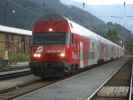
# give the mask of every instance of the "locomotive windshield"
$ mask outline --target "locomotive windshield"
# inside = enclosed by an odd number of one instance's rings
[[[60,33],[51,32],[47,33],[37,33],[33,35],[33,44],[66,44],[67,42],[67,37],[68,37],[67,33]]]

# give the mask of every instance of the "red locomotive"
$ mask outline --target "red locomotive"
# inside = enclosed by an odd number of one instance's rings
[[[109,60],[121,57],[123,54],[123,48],[122,48],[116,44],[100,36],[80,25],[66,18],[62,17],[63,18],[55,18],[44,20],[40,20],[36,22],[33,28],[32,51],[31,49],[31,59],[30,66],[32,71],[34,75],[42,77],[50,77],[64,75],[64,73],[72,72],[88,66],[96,64],[100,62],[105,61],[104,62]]]

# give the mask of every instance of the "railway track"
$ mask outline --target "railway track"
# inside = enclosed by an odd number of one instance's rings
[[[0,100],[11,100],[16,97],[20,96],[33,91],[41,88],[51,84],[57,81],[58,80],[54,81],[55,80],[51,81],[47,81],[37,80],[35,81],[34,81],[30,83],[18,86],[5,90],[0,93]]]
[[[65,77],[61,79],[62,78],[57,79],[53,78],[54,79],[48,79],[44,80],[36,78],[33,80],[27,83],[26,83],[19,85],[14,86],[3,90],[0,90],[0,100],[10,100],[14,98],[25,94],[36,90],[51,84],[56,82],[59,81],[64,80],[64,79],[72,77],[72,76],[80,73],[86,71],[84,70],[77,72],[71,75]],[[4,80],[6,79],[10,79],[14,77],[14,76],[16,74],[17,74],[14,70],[13,72],[7,73],[7,76],[6,74],[2,74],[0,77],[0,79]],[[22,75],[20,74],[21,75],[16,75],[18,76],[17,77]],[[28,71],[28,70],[29,69],[25,70],[26,71]],[[30,72],[28,72],[27,76],[29,73]],[[24,75],[23,71],[22,72]],[[10,74],[15,74],[12,75]],[[88,69],[90,69],[89,67]],[[11,75],[10,77],[9,75],[10,75]],[[21,78],[20,76],[19,78]],[[19,71],[18,72],[19,74]]]
[[[26,68],[24,69],[20,69],[9,71],[0,72],[0,80],[4,80],[13,78],[27,75],[31,74],[30,68]]]
[[[82,70],[78,72],[71,75],[65,77],[61,79],[62,78],[56,79],[45,79],[47,80],[38,79],[36,80],[35,78],[35,81],[29,82],[25,84],[19,85],[13,86],[15,87],[5,89],[1,91],[0,92],[0,100],[11,100],[16,97],[19,97],[20,96],[28,93],[39,89],[43,87],[47,86],[54,83],[58,81],[64,80],[73,76],[74,75],[76,75],[83,72],[87,70],[86,68],[86,70]],[[96,64],[95,68],[97,66]],[[90,69],[89,67],[88,69]]]
[[[133,60],[131,60],[127,62],[119,71],[120,72],[116,72],[118,73],[114,75],[105,85],[101,86],[101,88],[100,88],[94,93],[90,96],[89,96],[88,100],[133,100],[133,93],[132,89],[133,85],[133,66],[132,62]]]
[[[36,80],[35,78],[35,81],[29,82],[25,84],[13,86],[13,87],[5,89],[1,91],[0,92],[0,100],[10,100],[14,98],[25,94],[41,88],[56,82],[59,81],[64,80],[64,79],[72,77],[72,76],[83,72],[87,70],[98,66],[99,65],[94,65],[96,66],[90,67],[88,68],[72,74],[73,75],[66,76],[65,78],[61,79],[50,79],[52,80],[47,79],[47,81],[39,79]],[[4,77],[3,78],[4,80]]]
[[[62,79],[48,80],[44,80],[44,81],[40,79],[30,82],[26,84],[20,85],[18,85],[12,88],[4,90],[5,91],[0,91],[0,100],[10,100],[16,97],[18,97],[33,91],[37,90],[41,88],[49,85],[54,83],[58,81],[64,80],[71,77],[72,76],[80,73],[84,71],[81,71],[81,72],[73,74],[74,75],[68,76]],[[94,66],[90,68],[87,69],[89,69],[99,66],[97,65],[95,66]]]

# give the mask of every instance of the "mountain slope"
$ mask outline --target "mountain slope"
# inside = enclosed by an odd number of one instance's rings
[[[37,20],[40,18],[45,17],[50,13],[56,13],[67,17],[71,19],[80,24],[101,35],[103,35],[103,33],[107,33],[110,27],[110,26],[106,24],[102,21],[93,15],[82,9],[74,6],[69,5],[69,6],[64,4],[58,0],[5,0],[0,3],[0,24],[17,27],[31,30],[32,26],[36,20]],[[113,27],[117,27],[119,31],[121,38],[126,40],[127,38],[131,36],[131,32],[126,29],[123,27],[119,25],[112,24]],[[12,11],[14,10],[15,12]]]

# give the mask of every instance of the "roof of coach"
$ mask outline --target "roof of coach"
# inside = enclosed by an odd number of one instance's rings
[[[101,36],[90,30],[86,28],[81,25],[80,25],[75,22],[68,19],[67,18],[68,22],[68,23],[72,24],[71,31],[77,31],[78,28],[79,31],[83,31],[82,32],[78,32],[76,33],[84,36],[88,36],[92,38],[90,39],[95,39],[105,42],[103,43],[108,43],[108,44],[116,46],[120,48],[122,48],[120,46],[113,42]],[[88,35],[88,33],[89,33],[89,34]]]
[[[25,35],[31,36],[32,35],[32,31],[22,29],[18,28],[12,27],[1,25],[0,26],[0,32],[11,33],[12,34]]]

